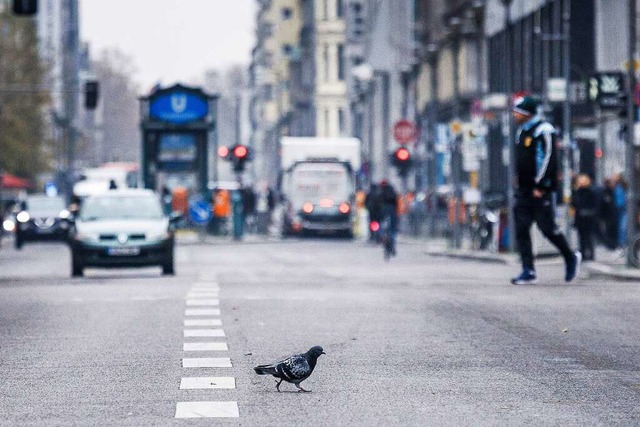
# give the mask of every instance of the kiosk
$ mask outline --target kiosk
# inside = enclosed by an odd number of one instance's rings
[[[150,95],[141,98],[142,160],[142,183],[145,188],[153,189],[162,194],[168,190],[172,193],[176,188],[186,189],[190,195],[199,194],[204,197],[207,193],[207,185],[209,178],[209,152],[216,153],[216,116],[217,96],[207,94],[200,89],[177,84],[167,88],[155,89]]]

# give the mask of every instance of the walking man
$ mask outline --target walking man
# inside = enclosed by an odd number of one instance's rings
[[[520,254],[523,269],[520,275],[512,279],[511,283],[515,285],[533,284],[537,282],[530,232],[531,227],[534,221],[543,234],[561,253],[565,262],[565,282],[571,282],[577,275],[582,257],[580,253],[571,250],[565,237],[555,223],[555,214],[557,183],[557,175],[556,132],[553,126],[542,118],[538,112],[540,104],[537,99],[528,96],[516,101],[513,110],[513,117],[519,127],[515,145],[516,161],[515,168],[516,174],[514,215],[517,246]]]

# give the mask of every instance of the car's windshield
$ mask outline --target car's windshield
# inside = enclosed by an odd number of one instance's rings
[[[87,198],[83,203],[80,213],[80,219],[84,221],[89,221],[103,219],[117,220],[122,219],[160,219],[163,215],[162,207],[158,198],[151,196],[121,195],[115,196],[97,196]]]
[[[27,199],[25,204],[26,210],[33,212],[49,212],[57,214],[65,208],[65,203],[63,198],[57,197],[33,197]]]

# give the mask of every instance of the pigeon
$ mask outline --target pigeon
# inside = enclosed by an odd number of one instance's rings
[[[279,393],[282,381],[292,383],[298,388],[300,392],[308,392],[312,391],[301,388],[300,383],[309,377],[315,368],[318,357],[323,354],[326,354],[321,346],[315,346],[305,353],[290,356],[285,359],[269,365],[259,365],[254,368],[255,372],[260,375],[272,375],[278,379],[276,387]]]

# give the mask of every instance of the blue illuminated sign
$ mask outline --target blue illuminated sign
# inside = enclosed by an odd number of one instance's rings
[[[192,93],[180,90],[175,91],[161,94],[155,97],[151,100],[149,108],[150,117],[154,119],[176,124],[180,124],[203,119],[208,115],[208,104],[207,99]]]

